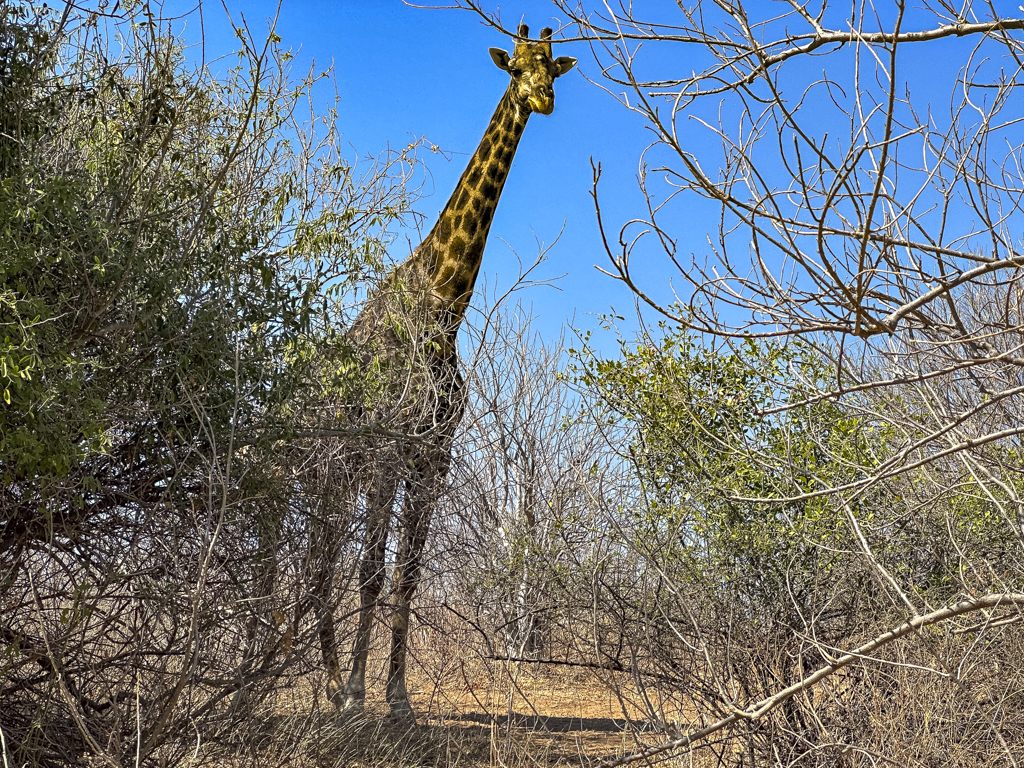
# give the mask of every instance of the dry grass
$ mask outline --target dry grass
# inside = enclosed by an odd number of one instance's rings
[[[308,678],[277,697],[263,718],[254,718],[246,734],[239,741],[200,749],[193,764],[309,766],[313,768],[424,768],[438,766],[473,768],[516,766],[580,766],[634,750],[645,726],[634,710],[599,680],[581,672],[529,664],[489,662],[478,657],[457,658],[433,651],[411,665],[408,686],[418,720],[414,727],[390,720],[384,699],[382,658],[371,662],[365,711],[358,716],[336,715],[324,699],[321,686]]]
[[[403,746],[428,751],[445,760],[434,763],[429,760],[415,764],[482,766],[528,765],[579,765],[631,751],[637,744],[637,735],[647,728],[634,709],[605,684],[587,674],[520,663],[490,663],[477,659],[441,664],[439,658],[424,666],[422,661],[410,670],[409,691],[420,722],[415,732],[387,723],[387,711],[379,674],[368,691],[365,721],[375,723],[371,741],[383,738],[397,748]]]

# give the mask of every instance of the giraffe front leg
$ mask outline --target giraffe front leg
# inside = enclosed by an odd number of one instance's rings
[[[350,673],[346,682],[340,685],[340,673],[333,691],[329,687],[328,694],[338,710],[342,712],[362,710],[365,700],[367,663],[372,632],[372,621],[385,579],[385,555],[393,503],[397,489],[397,482],[393,479],[378,482],[374,491],[368,500],[365,544],[359,570],[360,602],[357,629],[352,649]]]
[[[341,686],[341,671],[338,659],[334,610],[334,575],[340,553],[340,536],[334,519],[327,517],[310,529],[310,590],[322,660],[327,677],[327,695],[332,702]]]
[[[450,461],[446,445],[440,452],[431,451],[429,458],[425,457],[407,483],[402,515],[402,525],[400,545],[394,572],[394,595],[395,607],[392,620],[392,637],[386,695],[392,718],[403,721],[416,722],[406,685],[408,636],[412,601],[419,583],[423,554],[434,504],[447,472]]]
[[[398,720],[414,722],[415,718],[406,685],[406,669],[409,625],[411,612],[411,603],[418,585],[421,557],[425,536],[419,536],[416,527],[403,529],[398,562],[395,567],[394,582],[394,596],[395,606],[392,618],[392,633],[388,675],[386,689],[386,697],[392,717]]]
[[[412,598],[411,592],[408,598],[396,595],[397,606],[394,614],[392,628],[392,643],[389,661],[389,671],[386,689],[386,698],[392,719],[406,722],[415,723],[415,717],[406,686],[406,651],[410,609],[408,601]]]

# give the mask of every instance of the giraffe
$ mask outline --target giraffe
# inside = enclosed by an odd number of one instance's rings
[[[329,605],[330,576],[321,579],[318,625],[321,649],[328,677],[328,696],[339,710],[361,710],[365,697],[365,679],[372,620],[385,580],[385,559],[393,508],[399,500],[397,556],[392,574],[393,609],[386,697],[393,718],[414,720],[405,682],[410,606],[419,581],[422,554],[433,509],[449,469],[451,443],[463,412],[466,393],[458,367],[457,334],[472,295],[492,219],[522,133],[532,112],[549,115],[554,109],[553,81],[576,65],[575,57],[552,58],[552,30],[544,27],[538,40],[530,40],[528,26],[519,25],[512,54],[495,47],[488,51],[495,64],[510,75],[510,81],[476,150],[435,225],[407,260],[397,266],[369,298],[347,334],[361,351],[361,363],[383,373],[385,400],[391,404],[388,434],[365,449],[348,472],[352,499],[361,498],[366,525],[358,574],[359,596],[358,618],[347,680],[343,678]],[[379,418],[381,413],[362,413],[363,421]]]

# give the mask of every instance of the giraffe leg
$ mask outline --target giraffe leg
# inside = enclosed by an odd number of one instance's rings
[[[332,694],[332,699],[340,711],[358,710],[362,708],[365,698],[365,676],[371,636],[372,620],[385,579],[385,556],[392,509],[397,489],[397,481],[379,479],[372,490],[367,505],[366,539],[359,572],[360,603],[357,629],[351,653],[351,668],[347,682]]]
[[[327,694],[333,700],[340,685],[340,665],[338,660],[333,607],[334,575],[340,551],[340,537],[336,518],[328,511],[324,518],[310,528],[311,595],[322,659],[327,676]]]
[[[392,621],[392,636],[386,694],[392,717],[411,722],[415,719],[406,687],[406,670],[407,644],[412,600],[419,583],[423,551],[426,541],[433,508],[450,463],[449,445],[447,443],[427,452],[419,460],[406,485],[401,524],[401,536],[398,555],[394,571],[394,597],[395,605]]]
[[[251,597],[252,614],[247,623],[244,655],[240,675],[244,681],[261,665],[270,661],[274,654],[267,627],[282,623],[276,621],[268,605],[273,596],[279,573],[278,553],[283,517],[276,509],[271,508],[267,513],[256,518],[256,531],[258,552],[256,585]],[[251,711],[252,697],[252,687],[242,684],[232,698],[231,709],[233,713],[245,713]]]

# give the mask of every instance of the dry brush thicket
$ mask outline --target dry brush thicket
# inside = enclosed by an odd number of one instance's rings
[[[604,213],[600,165],[594,168],[594,202],[611,274],[629,287],[658,328],[625,346],[619,360],[584,357],[583,379],[632,437],[624,454],[643,486],[643,511],[617,524],[650,581],[609,586],[605,594],[627,630],[640,671],[676,681],[692,710],[660,755],[693,747],[735,764],[1017,764],[1021,758],[1019,593],[1021,581],[1021,209],[1021,37],[1024,21],[987,2],[802,3],[693,2],[670,9],[556,0],[564,38],[587,44],[594,55],[593,82],[635,114],[654,136],[639,165],[640,210],[621,226]],[[496,8],[469,0],[461,5],[501,27]]]
[[[434,513],[413,638],[421,726],[399,736],[373,718],[337,719],[324,697],[322,612],[333,611],[342,654],[351,638],[362,509],[337,492],[369,445],[384,473],[391,432],[379,365],[366,365],[342,333],[387,252],[389,227],[408,213],[414,158],[403,152],[361,169],[345,161],[331,115],[306,114],[316,74],[295,78],[280,42],[239,25],[240,57],[195,65],[150,5],[46,12],[29,2],[0,8],[0,745],[5,765],[448,765],[670,760],[693,765],[1019,765],[1024,758],[1024,535],[1022,509],[1021,133],[1024,23],[985,3],[799,3],[690,2],[648,19],[636,7],[553,1],[563,37],[592,52],[589,76],[654,131],[637,177],[643,213],[615,231],[596,171],[593,196],[610,272],[638,296],[647,330],[606,354],[593,335],[545,345],[507,299],[475,318],[466,341],[469,396],[446,493]],[[525,736],[515,717],[560,714],[530,704],[526,674],[608,694],[629,733],[610,747],[576,752]],[[485,681],[506,674],[503,721]],[[461,5],[500,27],[494,7],[464,0]],[[353,430],[352,407],[379,417]]]

